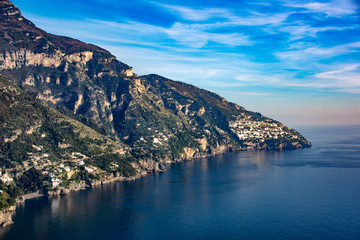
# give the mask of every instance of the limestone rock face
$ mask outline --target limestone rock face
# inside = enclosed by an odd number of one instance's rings
[[[0,226],[3,228],[13,224],[12,217],[13,214],[15,210],[14,206],[12,209],[9,209],[5,211],[0,211]]]
[[[37,66],[39,65],[47,67],[59,67],[62,61],[62,55],[59,51],[53,54],[39,53],[35,53],[26,49],[21,49],[17,51],[11,51],[0,54],[0,63],[1,67],[0,70],[7,69],[11,69],[18,68],[24,66],[31,66],[29,65]]]
[[[195,154],[197,151],[197,149],[191,148],[186,148],[188,147],[184,148],[184,152],[183,157],[186,159],[192,159],[195,155]]]
[[[23,66],[39,66],[56,68],[63,64],[67,66],[67,71],[69,62],[79,68],[84,68],[87,62],[91,60],[93,56],[93,52],[88,51],[67,55],[60,51],[56,51],[53,53],[36,53],[26,49],[22,48],[16,51],[7,51],[3,53],[0,53],[0,70],[9,69],[19,68]]]

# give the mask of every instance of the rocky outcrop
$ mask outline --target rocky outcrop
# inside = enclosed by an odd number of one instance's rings
[[[13,206],[8,209],[4,211],[0,211],[0,226],[3,228],[13,224],[12,217],[16,208],[17,207]]]
[[[2,16],[6,18],[17,18],[20,22],[22,19],[22,18],[20,10],[12,4],[12,2],[8,0],[1,0],[0,3],[0,7]]]
[[[35,66],[39,65],[47,67],[59,67],[62,61],[64,55],[59,52],[57,52],[51,55],[44,53],[34,53],[31,51],[24,49],[19,49],[21,50],[11,52],[7,52],[0,54],[0,70],[8,69],[12,69],[21,67],[25,65],[26,66],[34,65]]]
[[[135,74],[133,74],[133,70],[134,69],[130,68],[126,70],[125,70],[122,72],[125,76],[130,77],[131,77]]]
[[[60,51],[56,51],[50,54],[46,53],[35,53],[30,50],[24,49],[23,48],[16,51],[11,51],[0,53],[0,71],[6,69],[12,69],[21,67],[26,66],[38,66],[58,68],[62,64],[66,64],[70,63],[75,64],[76,67],[80,68],[84,68],[87,62],[93,58],[93,52],[88,51],[67,55]],[[64,68],[64,71],[67,72],[68,68]]]
[[[182,158],[189,159],[191,159],[195,157],[195,153],[197,152],[197,149],[185,147],[184,149],[184,153],[182,154]]]

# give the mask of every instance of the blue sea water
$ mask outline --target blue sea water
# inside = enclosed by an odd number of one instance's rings
[[[167,173],[150,175],[136,181],[111,184],[57,198],[43,198],[28,200],[23,206],[19,206],[14,217],[15,224],[5,229],[0,230],[0,239],[137,239],[300,239],[360,239],[360,126],[347,126],[345,127],[305,127],[297,129],[313,143],[313,148],[293,151],[271,151],[236,152],[169,166]]]

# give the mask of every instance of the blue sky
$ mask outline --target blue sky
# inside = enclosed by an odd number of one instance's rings
[[[256,0],[252,1],[188,0],[123,1],[115,0],[65,0],[53,2],[42,0],[23,1],[13,0],[14,4],[18,6],[26,17],[42,28],[51,33],[68,36],[101,46],[109,50],[120,60],[131,66],[138,75],[156,73],[173,79],[183,81],[216,92],[231,101],[253,111],[257,111],[291,126],[308,125],[360,124],[360,2],[355,0],[313,1],[292,1],[286,0],[268,1]]]

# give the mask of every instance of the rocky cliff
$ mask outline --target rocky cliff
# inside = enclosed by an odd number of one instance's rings
[[[38,28],[31,22],[22,16],[20,10],[8,0],[0,0],[0,73],[4,75],[0,77],[0,133],[1,183],[3,208],[12,203],[15,197],[27,192],[41,191],[58,193],[77,186],[87,186],[108,181],[120,180],[152,171],[164,171],[164,163],[216,154],[231,150],[272,149],[292,149],[311,146],[309,142],[297,132],[276,121],[232,103],[213,93],[188,84],[171,80],[157,75],[137,76],[129,66],[119,61],[109,52],[99,47],[66,37],[52,35]],[[30,179],[34,184],[26,184]]]

